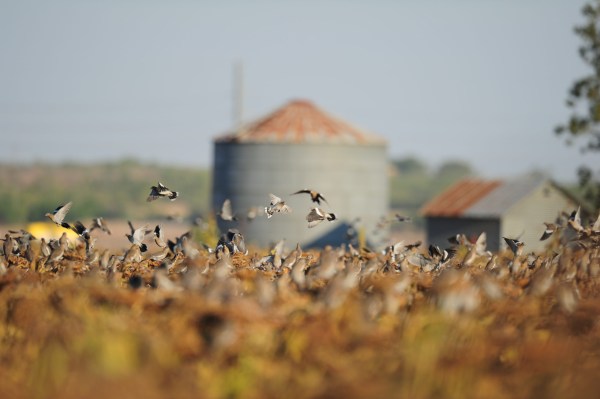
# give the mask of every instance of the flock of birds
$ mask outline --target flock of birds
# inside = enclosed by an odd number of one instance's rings
[[[173,239],[165,241],[161,224],[151,228],[147,225],[137,228],[128,220],[130,231],[126,236],[131,245],[122,257],[113,256],[108,258],[109,251],[105,251],[101,254],[94,249],[95,240],[90,233],[96,229],[110,235],[111,231],[103,217],[93,218],[89,228],[79,221],[69,223],[64,221],[72,206],[72,202],[68,202],[45,214],[55,224],[65,229],[74,231],[85,245],[86,262],[90,263],[99,262],[103,267],[120,260],[125,263],[142,261],[149,246],[144,242],[148,236],[153,236],[155,243],[160,250],[149,258],[153,261],[163,261],[168,257],[175,258],[181,253],[189,257],[196,257],[199,251],[190,243],[191,231]],[[4,261],[9,264],[11,255],[22,255],[36,266],[55,263],[62,259],[69,244],[66,232],[57,240],[46,241],[43,237],[37,246],[31,246],[30,242],[37,239],[25,230],[6,232],[3,245]],[[325,220],[330,221],[336,220],[335,214],[323,211],[320,207],[321,201],[327,202],[323,195],[316,191],[308,189],[303,189],[291,194],[308,194],[313,202],[319,206],[311,208],[306,218],[310,229]],[[244,239],[237,229],[231,229],[220,237],[216,250],[218,251],[224,247],[232,253],[247,253]],[[269,219],[276,213],[288,213],[292,210],[283,199],[273,194],[269,194],[270,201],[263,211]],[[155,186],[151,186],[147,203],[161,198],[167,198],[172,201],[179,197],[179,192],[170,189],[160,182]],[[226,198],[218,215],[223,221],[236,221],[237,218],[233,211],[230,200]],[[256,207],[248,213],[248,220],[254,219],[258,213]],[[204,246],[211,253],[215,252],[210,247]]]
[[[290,195],[303,194],[308,194],[312,202],[318,205],[311,208],[306,218],[309,228],[313,228],[324,220],[332,222],[337,219],[336,214],[325,212],[320,206],[322,201],[327,203],[326,199],[318,191],[307,189],[302,189]],[[291,207],[281,198],[274,194],[270,193],[269,196],[270,201],[268,205],[264,207],[264,212],[269,220],[275,213],[288,213],[292,211]],[[233,211],[230,199],[225,199],[221,207],[221,211],[217,214],[223,221],[237,221],[238,219],[236,215]],[[259,207],[251,207],[246,216],[248,221],[254,220],[259,214]]]
[[[96,250],[92,232],[96,230],[111,235],[111,231],[102,217],[94,218],[89,228],[79,221],[71,223],[65,221],[73,203],[69,202],[46,214],[57,225],[75,232],[79,238],[76,243],[70,243],[65,232],[58,240],[37,239],[25,230],[9,231],[3,240],[3,256],[0,260],[0,276],[12,266],[21,266],[31,270],[57,272],[76,267],[79,273],[100,272],[110,281],[119,276],[132,288],[153,287],[173,292],[189,289],[202,291],[223,301],[243,289],[230,282],[240,277],[240,270],[249,270],[269,277],[256,279],[254,292],[260,303],[272,303],[279,288],[287,287],[298,292],[314,293],[329,307],[339,305],[352,290],[360,289],[364,292],[380,291],[385,311],[392,312],[403,304],[409,307],[417,287],[426,287],[441,308],[452,313],[475,309],[482,297],[497,299],[503,297],[502,282],[509,279],[520,284],[529,292],[538,294],[547,292],[559,278],[558,300],[566,310],[573,309],[579,296],[574,278],[583,274],[594,277],[600,275],[600,217],[585,227],[579,209],[568,215],[563,215],[554,223],[548,223],[542,235],[542,241],[556,234],[562,250],[551,255],[523,254],[525,244],[516,238],[503,237],[513,255],[508,257],[500,253],[493,254],[487,250],[486,236],[483,232],[473,244],[462,233],[449,238],[449,247],[444,249],[430,244],[427,251],[420,251],[421,242],[411,243],[398,242],[379,250],[355,247],[349,243],[338,248],[326,247],[319,252],[304,252],[299,244],[289,252],[284,240],[277,243],[265,254],[254,253],[250,255],[243,236],[237,229],[230,229],[220,237],[215,248],[194,243],[191,232],[167,239],[160,225],[136,227],[128,221],[130,232],[126,235],[131,245],[123,254]],[[308,194],[315,205],[306,216],[309,229],[324,221],[335,221],[337,216],[320,208],[321,201],[327,202],[322,194],[305,188],[292,194]],[[289,213],[291,209],[282,198],[270,193],[270,200],[264,211],[268,218],[278,213]],[[163,198],[174,200],[180,195],[160,183],[151,187],[147,202]],[[217,216],[226,221],[237,220],[229,200],[225,200]],[[149,254],[151,237],[158,251]],[[587,251],[579,258],[572,257],[578,250]],[[380,280],[380,276],[391,276],[387,283]],[[396,215],[397,221],[407,221],[402,216]],[[431,284],[422,282],[428,278]]]

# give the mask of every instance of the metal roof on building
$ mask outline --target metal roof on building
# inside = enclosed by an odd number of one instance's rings
[[[474,217],[499,217],[507,212],[509,208],[532,192],[547,180],[540,176],[526,176],[515,180],[503,182],[500,186],[481,199],[463,212],[463,216]]]
[[[436,216],[443,217],[462,216],[464,212],[502,184],[499,180],[486,181],[478,179],[466,179],[457,183],[430,201],[421,209],[421,213],[425,216]]]
[[[217,137],[215,142],[261,142],[284,143],[334,143],[357,144],[385,144],[386,140],[356,127],[327,113],[309,101],[303,100],[294,100],[264,117],[245,125],[236,132]]]
[[[421,212],[425,217],[450,217],[497,218],[505,214],[511,207],[534,191],[538,187],[547,182],[551,185],[576,202],[567,192],[555,183],[542,176],[530,175],[509,181],[491,180],[491,181],[468,179],[460,181],[430,201],[422,207]]]

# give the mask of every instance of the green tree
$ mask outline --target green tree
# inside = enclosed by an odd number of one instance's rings
[[[588,75],[575,81],[569,91],[566,103],[571,110],[571,115],[566,124],[557,126],[555,132],[560,135],[567,135],[567,144],[572,144],[574,140],[583,141],[581,152],[593,152],[600,155],[600,0],[596,0],[583,7],[582,11],[585,21],[582,25],[575,27],[575,32],[581,39],[583,43],[579,48],[579,54],[584,63],[592,69]],[[580,166],[578,173],[580,186],[585,199],[589,201],[596,209],[600,209],[600,169],[594,170],[588,166]]]
[[[436,173],[436,178],[440,180],[446,180],[454,182],[460,179],[465,177],[474,175],[474,173],[471,166],[468,162],[460,160],[449,160],[440,165]]]
[[[420,159],[413,156],[409,156],[401,159],[392,160],[392,163],[398,172],[402,174],[424,174],[428,173],[428,168],[426,164]]]

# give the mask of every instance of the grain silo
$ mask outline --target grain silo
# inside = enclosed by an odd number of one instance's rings
[[[387,143],[383,138],[365,132],[323,111],[308,101],[294,100],[264,117],[241,127],[238,131],[215,138],[212,205],[217,211],[225,199],[229,198],[239,219],[237,223],[218,221],[221,231],[234,226],[238,228],[250,243],[265,246],[283,238],[292,245],[298,242],[305,246],[337,245],[347,241],[346,234],[349,226],[355,225],[370,243],[377,244],[385,237],[385,231],[376,226],[381,217],[388,213]],[[339,220],[332,222],[324,222],[309,230],[305,218],[313,204],[307,194],[290,195],[304,187],[321,192],[328,201],[320,206],[327,212],[334,212]],[[263,210],[269,201],[269,192],[282,198],[293,208],[290,214],[276,214],[268,220]],[[246,212],[255,205],[261,210],[260,215],[252,221],[246,220]]]

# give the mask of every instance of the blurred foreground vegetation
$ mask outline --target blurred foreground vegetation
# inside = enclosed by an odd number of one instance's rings
[[[397,258],[368,251],[359,254],[331,249],[284,255],[285,260],[296,258],[291,269],[271,263],[270,251],[218,255],[199,248],[188,256],[181,252],[162,262],[145,256],[140,262],[129,262],[122,251],[111,253],[111,261],[88,260],[83,245],[65,251],[61,260],[49,261],[28,251],[4,254],[0,259],[0,397],[13,399],[80,398],[396,398],[597,398],[600,382],[597,376],[600,365],[600,263],[597,236],[574,249],[556,246],[533,257],[505,252],[477,255],[476,246],[458,246],[454,258],[430,272],[411,262],[427,259],[415,248],[405,248]]]
[[[111,219],[145,219],[159,217],[183,217],[190,218],[210,212],[211,174],[210,169],[150,164],[134,160],[123,160],[109,163],[81,164],[70,163],[56,164],[37,163],[24,165],[16,164],[0,164],[0,195],[3,200],[0,209],[0,223],[8,224],[30,222],[44,219],[44,214],[69,201],[73,201],[72,218],[77,219],[100,216]],[[418,158],[407,157],[390,161],[390,208],[413,218],[418,217],[418,209],[428,200],[461,178],[475,174],[470,166],[463,161],[448,161],[434,169]],[[164,207],[164,201],[157,201],[141,208],[140,203],[145,201],[151,185],[155,185],[158,181],[175,190],[180,191],[180,198],[168,207]],[[163,214],[167,208],[173,214]]]

